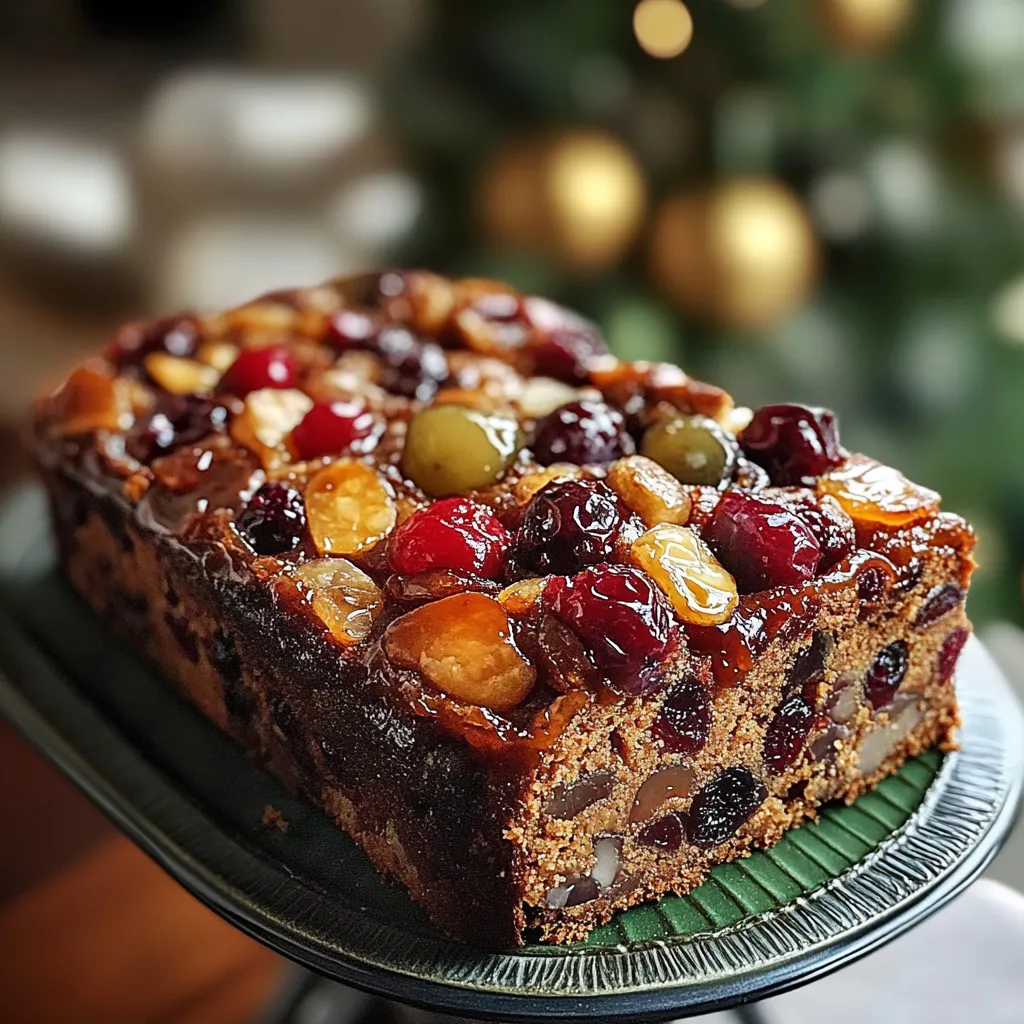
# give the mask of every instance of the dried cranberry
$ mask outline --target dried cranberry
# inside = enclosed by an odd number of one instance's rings
[[[680,849],[685,839],[686,827],[686,815],[681,812],[670,812],[640,829],[636,837],[638,843],[666,852],[674,852]]]
[[[291,442],[299,459],[308,460],[342,452],[354,447],[363,452],[373,445],[378,428],[378,424],[373,414],[359,398],[351,400],[316,403],[291,433]]]
[[[365,313],[347,309],[338,311],[330,317],[324,341],[340,349],[367,347],[377,335],[378,325],[373,317]]]
[[[760,408],[739,438],[741,445],[748,457],[767,469],[775,485],[788,486],[813,484],[818,477],[840,464],[844,456],[839,440],[834,414],[830,410],[796,405],[771,405]]]
[[[306,524],[306,514],[302,496],[296,489],[280,482],[271,482],[263,485],[255,493],[238,519],[237,527],[240,534],[258,555],[273,555],[293,550],[301,542]]]
[[[961,627],[952,631],[945,639],[940,650],[937,661],[938,678],[941,683],[947,683],[953,678],[959,658],[970,635],[970,629]]]
[[[791,694],[782,701],[766,731],[764,743],[764,762],[766,773],[773,776],[780,774],[794,762],[804,747],[815,717],[815,711],[801,691]]]
[[[822,631],[816,631],[810,644],[798,652],[787,675],[786,683],[788,692],[801,692],[814,704],[817,700],[817,691],[824,679],[826,663],[835,647],[835,640],[832,634]]]
[[[540,337],[532,347],[534,359],[534,372],[538,375],[551,377],[572,384],[582,384],[588,380],[588,366],[595,356],[605,351],[605,347],[596,333],[583,327],[554,329]]]
[[[833,499],[825,499],[818,502],[812,503],[808,501],[792,505],[792,510],[811,530],[819,544],[821,556],[817,569],[818,574],[827,573],[852,553],[856,545],[855,527],[851,518]]]
[[[610,488],[598,481],[574,480],[550,483],[534,495],[527,506],[513,546],[512,572],[519,575],[570,574],[588,565],[610,560],[625,523],[631,520],[631,513]]]
[[[148,462],[179,447],[197,442],[210,434],[223,429],[227,420],[227,410],[222,406],[204,399],[187,396],[161,395],[146,419],[138,421],[126,440],[126,449],[131,456],[141,462]]]
[[[909,660],[907,645],[904,641],[898,640],[886,646],[879,652],[865,677],[865,695],[870,704],[877,709],[884,707],[891,702],[907,671]]]
[[[862,619],[864,611],[879,604],[885,596],[890,582],[890,575],[877,566],[868,566],[860,574],[858,578],[858,600],[866,608],[862,610]]]
[[[269,346],[243,350],[225,373],[220,383],[220,391],[242,397],[253,391],[268,388],[292,388],[296,385],[297,375],[293,353],[285,346]]]
[[[393,572],[411,575],[434,569],[451,569],[486,577],[497,577],[504,570],[506,553],[511,539],[504,526],[486,506],[461,497],[449,497],[416,512],[393,532],[388,545],[388,563]]]
[[[601,402],[588,400],[565,404],[538,421],[531,446],[538,462],[545,466],[558,462],[604,465],[633,452],[635,448],[632,439],[627,432],[622,414]]]
[[[722,563],[735,576],[740,593],[751,593],[786,585],[799,586],[813,578],[820,559],[820,545],[809,527],[789,509],[781,505],[762,501],[746,492],[728,491],[723,496],[704,530],[704,537]]]
[[[381,382],[387,389],[397,394],[426,401],[433,397],[440,385],[449,375],[447,360],[442,349],[435,342],[421,341],[405,328],[392,326],[382,329],[369,347],[380,356],[384,365],[384,371]]]
[[[704,748],[710,734],[712,715],[712,703],[709,688],[692,676],[685,679],[674,688],[662,707],[660,714],[651,727],[652,736],[660,742],[664,752],[692,755]]]
[[[705,785],[692,802],[688,818],[688,830],[690,841],[702,849],[709,849],[727,841],[754,813],[767,797],[765,785],[744,767],[733,767],[725,770]]]
[[[572,578],[556,577],[549,581],[543,593],[543,602],[556,616],[576,631],[590,650],[597,664],[625,692],[636,694],[649,692],[662,682],[656,661],[665,653],[676,626],[671,607],[662,592],[639,570],[628,566],[604,565],[584,570]]]
[[[937,586],[930,591],[925,602],[919,611],[914,621],[914,629],[924,629],[930,626],[959,607],[964,598],[964,593],[961,587],[956,584],[949,583]]]

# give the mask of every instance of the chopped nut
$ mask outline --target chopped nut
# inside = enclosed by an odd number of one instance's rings
[[[656,462],[644,456],[634,455],[620,459],[610,467],[606,481],[628,507],[638,514],[646,526],[652,527],[664,522],[683,526],[688,522],[692,503],[689,495],[676,478]]]
[[[236,361],[239,351],[238,346],[222,341],[211,341],[200,346],[196,353],[196,358],[201,362],[215,369],[219,374],[223,374]]]
[[[295,389],[266,388],[249,393],[245,400],[245,409],[233,420],[230,430],[233,439],[246,447],[259,457],[266,471],[271,472],[278,470],[291,459],[284,441],[312,407],[313,401],[302,392]]]
[[[369,465],[351,460],[341,460],[324,468],[313,477],[304,493],[310,532],[318,551],[324,555],[346,555],[364,552],[379,543],[395,526],[397,518],[396,506],[391,489]]]
[[[582,478],[583,472],[579,466],[568,463],[555,463],[542,470],[527,474],[520,478],[515,485],[514,492],[516,500],[519,504],[527,504],[536,493],[548,484],[556,480],[568,480]]]
[[[144,366],[151,379],[164,390],[171,394],[185,396],[193,394],[209,393],[216,387],[221,375],[215,368],[197,360],[177,357],[161,352],[153,352],[144,357]]]

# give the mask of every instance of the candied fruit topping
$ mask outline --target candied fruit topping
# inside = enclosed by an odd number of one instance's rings
[[[884,647],[878,654],[865,676],[865,696],[874,709],[883,708],[891,703],[907,671],[909,664],[908,650],[905,641],[899,640]]]
[[[641,453],[661,466],[681,482],[693,485],[721,486],[729,479],[736,462],[736,445],[715,420],[703,415],[679,415],[660,420],[647,430],[641,442]]]
[[[69,436],[103,430],[114,431],[126,429],[132,424],[131,402],[126,380],[113,376],[109,367],[100,360],[93,360],[75,368],[50,401],[55,429],[60,435]]]
[[[437,501],[430,506],[416,512],[393,532],[388,547],[388,563],[393,572],[405,574],[415,574],[431,569],[453,569],[490,578],[498,577],[504,569],[505,557],[510,541],[509,533],[489,508],[465,498],[452,497]]]
[[[195,319],[190,317],[166,317],[152,323],[134,322],[124,325],[116,334],[111,343],[109,351],[111,358],[120,363],[135,361],[149,353],[162,352],[172,356],[189,357],[194,354],[200,335],[199,326]]]
[[[169,355],[163,352],[154,352],[144,357],[144,364],[148,377],[159,387],[170,394],[182,396],[211,393],[217,385],[221,375],[213,367],[196,360]]]
[[[703,849],[709,849],[724,843],[734,835],[738,829],[750,819],[766,798],[767,794],[764,784],[747,769],[742,767],[730,767],[706,784],[694,799],[688,815],[688,833],[691,843]]]
[[[522,522],[515,535],[512,551],[512,570],[517,575],[570,574],[588,565],[611,560],[630,513],[609,488],[599,481],[569,480],[549,484],[536,493],[527,505]]]
[[[245,399],[245,408],[232,421],[230,431],[234,440],[256,454],[269,472],[289,460],[284,441],[312,407],[312,400],[300,390],[266,388],[250,392]]]
[[[819,544],[821,555],[817,570],[819,575],[826,574],[851,555],[856,547],[856,534],[852,519],[833,498],[827,497],[811,498],[792,504],[792,510],[810,529]]]
[[[483,594],[469,593],[450,597],[424,605],[403,615],[389,626],[385,636],[385,652],[398,667],[418,670],[430,685],[458,700],[499,711],[507,711],[522,702],[533,687],[537,673],[517,649],[513,640],[507,615],[496,600]]]
[[[688,676],[673,688],[651,728],[651,734],[660,745],[663,752],[669,754],[694,755],[704,748],[710,735],[712,720],[712,698],[707,686],[693,676]]]
[[[402,459],[402,471],[429,496],[436,497],[459,494],[486,487],[496,482],[516,457],[520,444],[518,423],[512,418],[496,414],[489,414],[455,405],[444,405],[424,408],[409,423]]]
[[[146,418],[138,422],[127,437],[126,449],[131,456],[142,462],[148,462],[181,446],[192,444],[213,433],[223,429],[227,420],[227,411],[224,407],[207,400],[167,395],[160,396]]]
[[[744,452],[750,459],[767,470],[773,483],[780,486],[813,485],[816,479],[840,464],[845,454],[839,443],[838,433],[834,414],[828,409],[783,404],[765,406],[756,411],[739,438]]]
[[[263,485],[255,492],[237,521],[238,532],[258,555],[275,555],[293,550],[301,543],[305,530],[307,518],[302,496],[295,488],[280,482],[271,482]]]
[[[397,517],[396,506],[390,489],[373,468],[363,463],[350,460],[340,460],[319,471],[310,481],[305,490],[305,499],[311,534],[318,552],[323,555],[348,555],[367,551],[381,541],[394,527]]]
[[[492,594],[498,594],[500,590],[497,583],[478,576],[463,573],[448,569],[431,569],[409,576],[391,575],[385,583],[385,590],[388,597],[403,604],[420,604],[470,591]]]
[[[961,654],[970,636],[970,629],[961,627],[952,631],[945,639],[940,649],[937,661],[937,673],[940,683],[948,683],[953,677]]]
[[[632,544],[629,554],[633,563],[648,573],[670,600],[677,615],[684,622],[703,626],[720,624],[730,618],[738,603],[736,581],[721,565],[704,542],[690,528],[664,523],[647,531]]]
[[[661,523],[684,525],[689,521],[692,504],[690,496],[675,477],[653,460],[641,455],[631,455],[616,461],[609,469],[606,479],[607,484],[615,491],[626,505],[639,516],[647,527],[653,527]]]
[[[533,377],[525,381],[515,403],[521,416],[531,419],[540,419],[547,416],[563,406],[576,401],[579,397],[577,390],[562,382],[548,377]]]
[[[605,346],[594,329],[582,326],[566,326],[553,329],[540,335],[531,345],[535,372],[571,384],[582,384],[588,380],[588,368],[596,356],[604,353]]]
[[[539,471],[525,474],[516,482],[513,493],[518,504],[527,504],[538,492],[549,484],[555,481],[578,479],[582,476],[582,470],[577,466],[567,463],[556,463],[551,466]]]
[[[814,577],[820,560],[820,545],[809,527],[792,511],[784,506],[762,500],[744,492],[730,491],[723,495],[704,531],[704,538],[722,563],[733,575],[741,593],[752,593],[782,586],[801,586]]]
[[[543,601],[554,614],[579,635],[591,652],[599,668],[608,673],[618,687],[629,694],[644,694],[663,684],[656,662],[665,652],[677,628],[667,599],[642,572],[631,567],[615,565],[602,565],[584,570],[572,578],[555,577],[546,586]]]
[[[542,465],[547,466],[557,462],[566,462],[582,465],[605,465],[633,451],[633,442],[625,428],[625,422],[621,413],[602,402],[591,400],[582,400],[561,406],[541,419],[536,425],[531,445],[536,460]]]
[[[884,526],[904,526],[929,518],[939,510],[940,497],[936,492],[911,482],[897,470],[862,456],[853,456],[844,465],[818,480],[817,489],[818,495],[830,495],[836,499],[857,525],[869,528]]]
[[[546,800],[543,809],[544,813],[551,817],[566,820],[571,820],[592,806],[608,798],[611,794],[617,779],[614,773],[608,770],[598,770],[584,775],[570,782],[556,786]]]
[[[684,800],[689,796],[694,784],[695,776],[693,769],[685,765],[670,765],[657,770],[647,778],[636,794],[630,813],[630,821],[634,823],[650,819],[668,799]]]
[[[305,592],[315,612],[336,639],[346,645],[358,643],[368,635],[382,604],[382,593],[369,576],[346,559],[336,557],[315,559],[305,563],[294,571],[293,578]]]
[[[544,670],[544,681],[552,688],[561,692],[581,689],[596,690],[600,682],[600,674],[578,635],[550,612],[543,612],[540,618],[536,639],[538,665]]]
[[[309,460],[353,450],[364,452],[372,448],[379,430],[378,422],[363,400],[358,398],[315,403],[291,432],[291,445],[297,457],[302,460]]]
[[[386,327],[378,333],[370,347],[381,358],[384,368],[381,380],[382,385],[393,393],[428,402],[448,376],[448,365],[443,350],[435,343],[418,340],[410,331],[400,327]]]
[[[243,350],[221,378],[219,388],[222,392],[243,397],[254,391],[275,388],[293,388],[298,380],[293,352],[285,346],[268,346]]]
[[[941,619],[959,607],[964,600],[965,596],[962,588],[956,584],[941,584],[932,589],[915,618],[913,626],[917,629],[925,629]]]
[[[527,617],[538,611],[542,595],[548,581],[546,577],[533,577],[510,584],[499,593],[498,597],[500,602],[509,614],[515,617]]]

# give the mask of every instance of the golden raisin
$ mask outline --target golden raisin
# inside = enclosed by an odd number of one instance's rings
[[[174,356],[164,352],[152,352],[145,357],[144,364],[147,374],[161,388],[171,394],[178,395],[202,394],[211,392],[216,386],[221,375],[215,368],[200,361]]]
[[[304,496],[310,532],[320,554],[347,555],[359,553],[370,549],[386,536],[395,525],[397,517],[396,505],[390,488],[371,467],[363,463],[346,459],[334,463],[319,471],[308,484]]]
[[[519,504],[527,504],[536,493],[552,481],[578,479],[583,475],[580,466],[568,463],[555,463],[550,466],[538,471],[526,474],[517,481],[514,488],[514,493],[516,500]]]
[[[315,612],[328,628],[334,637],[346,645],[357,643],[367,636],[382,604],[382,593],[371,578],[350,562],[342,558],[322,558],[306,562],[294,571],[293,579],[305,590]]]
[[[854,455],[842,466],[819,479],[817,485],[817,494],[833,496],[858,526],[905,526],[929,517],[938,511],[941,497],[934,491],[911,482],[897,470],[860,455]]]
[[[628,507],[638,514],[647,527],[653,527],[660,523],[685,524],[689,519],[692,503],[688,493],[674,476],[653,460],[641,455],[633,455],[620,459],[610,467],[606,481]]]
[[[527,616],[538,609],[541,596],[548,581],[547,577],[537,577],[523,580],[513,583],[499,593],[498,600],[508,613],[516,617],[522,617]]]

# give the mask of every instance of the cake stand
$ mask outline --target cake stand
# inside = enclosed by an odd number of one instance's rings
[[[709,881],[685,898],[670,897],[623,912],[578,947],[531,947],[513,954],[478,951],[443,937],[398,886],[382,882],[360,850],[321,812],[287,791],[108,636],[63,580],[56,567],[41,492],[31,485],[8,495],[0,508],[0,711],[141,847],[193,894],[239,928],[310,971],[378,996],[451,1015],[509,1021],[663,1021],[745,1004],[818,978],[877,948],[917,923],[961,892],[990,862],[1014,823],[1024,769],[1024,719],[1007,683],[977,640],[967,644],[956,682],[964,717],[960,751],[943,757],[930,751],[850,807],[829,807],[817,823],[792,830],[774,849],[714,870]]]

